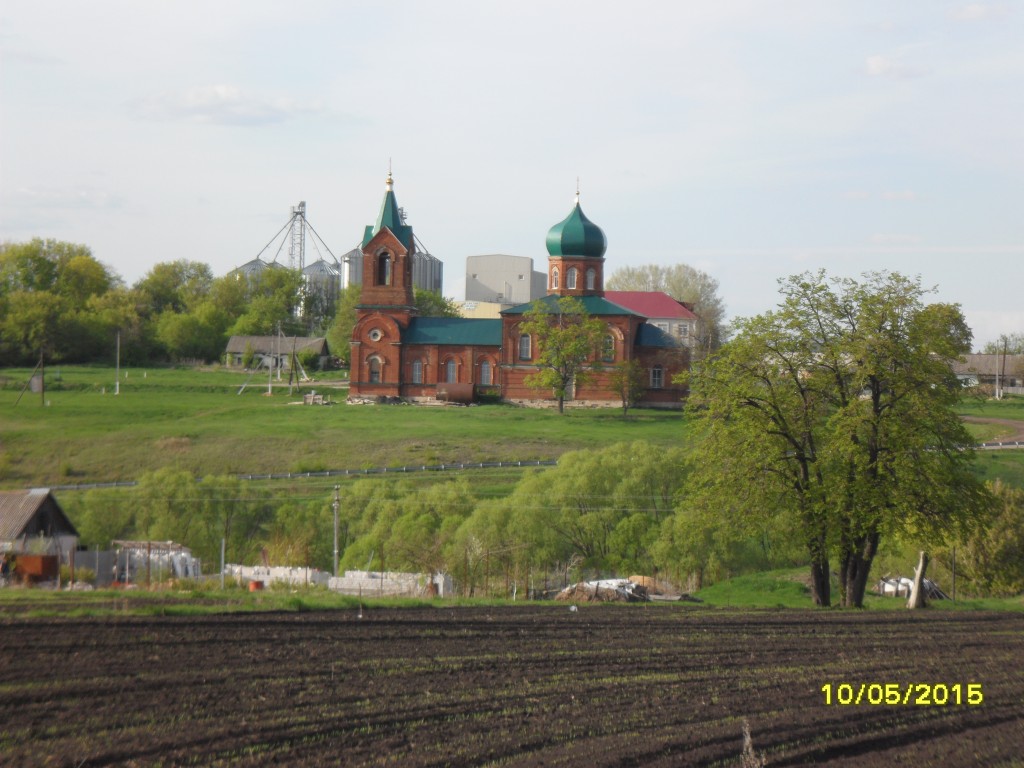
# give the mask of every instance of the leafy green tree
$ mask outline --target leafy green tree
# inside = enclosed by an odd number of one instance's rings
[[[477,503],[473,510],[446,541],[446,559],[453,577],[467,596],[474,596],[481,587],[488,594],[492,576],[501,573],[509,574],[511,581],[518,584],[523,574],[528,573],[531,562],[546,563],[547,559],[526,541],[516,537],[517,528],[512,525],[512,518],[517,509],[505,500],[487,500]]]
[[[133,506],[124,503],[125,491],[118,489],[95,489],[86,492],[76,499],[74,495],[67,499],[62,499],[62,505],[79,533],[81,545],[91,548],[109,549],[113,540],[134,538],[136,526]]]
[[[640,441],[627,444],[616,444],[598,451],[575,451],[564,454],[555,469],[525,476],[505,501],[510,510],[504,539],[528,549],[533,565],[547,568],[579,556],[584,567],[621,572],[652,569],[656,564],[651,552],[662,526],[673,514],[684,478],[682,449],[661,449]]]
[[[363,570],[384,565],[384,545],[390,536],[390,529],[399,513],[398,500],[404,495],[413,491],[406,483],[393,483],[366,479],[357,481],[340,489],[340,547],[343,552],[339,568],[346,569]]]
[[[284,268],[266,269],[250,286],[246,309],[237,319],[230,330],[230,335],[273,335],[279,328],[286,334],[291,335],[304,333],[301,322],[296,317],[302,279],[300,271]]]
[[[247,341],[242,356],[242,364],[245,369],[251,369],[252,365],[255,360],[255,351],[250,341]]]
[[[0,320],[0,336],[5,365],[25,363],[38,359],[42,351],[48,359],[62,359],[63,353],[62,334],[67,325],[68,307],[67,301],[58,295],[47,291],[36,291],[18,290],[8,294],[4,301],[4,313]]]
[[[251,564],[258,562],[259,553],[268,531],[275,517],[275,501],[268,492],[233,476],[208,476],[196,484],[200,501],[199,516],[199,530],[192,539],[201,558],[207,563],[217,562],[221,539],[225,541],[227,561],[236,563]]]
[[[119,282],[108,269],[94,258],[85,248],[83,251],[70,256],[59,265],[55,291],[69,300],[73,306],[80,307],[91,297],[103,295],[116,286]]]
[[[636,404],[645,389],[646,383],[646,373],[644,368],[636,359],[620,361],[614,365],[611,372],[610,381],[611,386],[621,399],[624,417],[628,416],[628,410]]]
[[[882,537],[911,529],[937,537],[969,527],[986,509],[989,497],[971,471],[971,439],[953,409],[963,392],[950,364],[969,349],[970,333],[957,306],[923,303],[920,283],[893,273],[868,273],[863,283],[848,279],[827,281],[823,272],[796,276],[782,283],[783,302],[778,310],[739,323],[735,339],[691,374],[690,412],[703,429],[696,456],[691,495],[730,500],[730,512],[745,522],[767,513],[783,517],[804,536],[811,569],[813,599],[820,605],[830,605],[830,553],[838,558],[843,605],[861,606],[870,568]]]
[[[15,291],[52,291],[55,286],[58,268],[57,260],[50,255],[55,250],[53,241],[47,241],[37,238],[27,243],[13,243],[7,242],[0,245],[0,293],[7,293]]]
[[[277,565],[315,567],[330,572],[333,566],[333,512],[330,499],[326,497],[322,500],[303,503],[292,502],[280,505],[275,512],[274,520],[263,542],[270,563]]]
[[[0,246],[0,364],[26,363],[37,358],[42,351],[48,359],[72,362],[91,359],[104,348],[99,338],[102,334],[102,321],[92,315],[90,303],[118,286],[120,281],[110,270],[95,259],[86,246],[37,238],[27,243],[5,243]]]
[[[20,291],[51,292],[62,296],[74,302],[81,303],[90,296],[104,293],[117,285],[120,281],[109,269],[94,258],[89,248],[83,245],[48,239],[37,238],[25,243],[0,243],[0,294],[6,291]]]
[[[719,285],[717,280],[700,270],[683,263],[668,265],[649,265],[618,268],[606,281],[607,290],[638,291],[661,291],[688,305],[700,320],[696,331],[697,343],[694,350],[695,356],[699,358],[719,348],[726,337],[725,316],[725,305],[719,294]]]
[[[189,309],[209,294],[213,281],[212,271],[207,264],[185,259],[169,262],[162,262],[155,265],[148,272],[135,286],[143,298],[146,313],[156,316],[168,310],[179,313]]]
[[[948,568],[952,568],[955,554],[956,572],[970,585],[968,591],[980,596],[1012,596],[1024,593],[1024,491],[996,480],[990,487],[996,502],[991,519],[976,527],[967,535],[938,549],[934,558]]]
[[[165,467],[155,471],[144,474],[126,502],[134,511],[135,528],[139,538],[157,540],[172,540],[189,546],[195,550],[199,542],[201,505],[196,482],[189,472],[171,467]],[[204,552],[200,556],[205,558],[211,552]],[[216,552],[219,559],[219,545]]]
[[[93,343],[98,350],[89,358],[109,360],[113,357],[116,337],[120,334],[121,362],[128,365],[139,365],[148,360],[153,351],[155,342],[140,311],[140,296],[136,291],[119,286],[104,294],[90,297],[86,303],[86,313],[92,323]]]
[[[459,318],[463,316],[461,310],[453,299],[444,296],[438,292],[414,288],[414,304],[419,315],[425,317],[438,317]]]
[[[333,356],[341,360],[343,365],[349,365],[351,353],[350,344],[357,317],[357,310],[361,297],[361,287],[356,284],[342,289],[337,302],[335,315],[326,335],[329,348]]]
[[[1024,354],[1024,333],[1012,333],[1010,334],[1003,334],[998,340],[989,342],[985,344],[981,351],[984,354],[997,354],[1020,355]]]
[[[215,308],[208,307],[215,315],[212,320],[203,312],[176,313],[172,311],[165,311],[156,319],[156,338],[174,360],[216,360],[224,349],[224,336],[217,318]]]
[[[557,400],[560,413],[564,413],[564,402],[573,387],[583,385],[592,376],[590,362],[595,356],[595,351],[599,349],[605,332],[605,324],[597,318],[591,318],[582,302],[574,297],[562,297],[557,300],[555,311],[551,311],[543,301],[537,300],[525,314],[521,330],[535,339],[538,351],[533,363],[541,370],[526,377],[526,385],[539,389],[549,389]]]

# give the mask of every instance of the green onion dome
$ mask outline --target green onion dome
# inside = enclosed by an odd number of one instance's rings
[[[546,245],[549,255],[555,257],[581,257],[602,258],[607,248],[607,241],[603,231],[583,214],[579,202],[579,194],[577,193],[575,205],[569,216],[551,228],[547,234]]]

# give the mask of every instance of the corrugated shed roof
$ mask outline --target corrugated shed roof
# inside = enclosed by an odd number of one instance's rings
[[[1024,369],[1024,355],[1006,355],[1004,364],[1004,356],[1000,354],[970,354],[965,356],[964,362],[956,362],[952,365],[954,372],[959,374],[974,373],[995,376],[997,372],[1001,375],[1004,373],[1009,376],[1016,375],[1017,371]]]
[[[40,513],[48,503],[52,503],[62,528],[66,529],[59,532],[77,536],[77,532],[53,497],[48,489],[32,489],[19,491],[0,491],[0,540],[12,540],[20,537],[29,526],[35,516]]]
[[[693,312],[681,303],[666,293],[659,291],[604,291],[605,298],[615,303],[632,310],[645,317],[652,318],[674,318],[690,320],[695,320],[696,316]]]
[[[325,337],[285,337],[263,336],[231,336],[225,351],[232,354],[244,354],[247,345],[251,345],[253,351],[260,354],[274,354],[289,355],[293,349],[297,352],[312,348],[321,354],[327,354],[327,346]]]
[[[502,324],[500,319],[447,318],[440,317],[413,317],[402,335],[402,343],[409,344],[465,345],[488,346],[500,346],[501,340]]]

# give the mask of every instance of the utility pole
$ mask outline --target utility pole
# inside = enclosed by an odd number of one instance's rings
[[[336,579],[338,576],[339,542],[339,511],[340,505],[339,490],[339,486],[335,484],[334,491],[334,499],[333,503],[334,523],[333,552],[333,574]]]

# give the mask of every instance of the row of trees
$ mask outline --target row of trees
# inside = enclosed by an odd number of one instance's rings
[[[184,260],[156,264],[145,276],[129,288],[117,274],[94,258],[87,247],[53,240],[36,239],[29,242],[0,244],[0,365],[26,364],[37,359],[42,351],[49,359],[71,362],[107,361],[113,356],[114,338],[120,334],[122,359],[129,365],[155,360],[217,360],[223,353],[227,337],[232,334],[259,335],[272,333],[279,327],[287,333],[304,333],[326,319],[307,314],[296,320],[302,295],[300,274],[288,269],[269,269],[251,280],[232,275],[214,279],[208,264]]]
[[[344,287],[336,297],[305,290],[300,272],[281,267],[246,276],[235,274],[215,278],[208,264],[184,259],[156,264],[132,286],[94,257],[87,246],[38,237],[26,243],[0,243],[0,366],[31,363],[43,352],[51,359],[67,362],[110,360],[115,336],[120,334],[124,361],[131,365],[157,360],[217,360],[229,336],[274,334],[326,336],[333,352],[346,364],[360,286]],[[724,306],[717,293],[718,283],[705,273],[683,264],[666,267],[652,265],[618,270],[608,281],[609,290],[662,290],[689,304],[702,320],[697,332],[702,350],[716,349],[724,336]],[[415,290],[415,303],[422,316],[460,316],[456,303],[434,292]]]
[[[531,472],[502,498],[479,497],[466,477],[421,487],[414,481],[361,479],[338,488],[341,569],[381,569],[450,573],[464,594],[509,594],[531,582],[539,588],[547,577],[558,582],[596,574],[659,574],[692,589],[736,574],[806,563],[806,537],[787,515],[762,514],[738,524],[734,516],[720,514],[692,494],[697,463],[689,451],[637,442],[566,454],[555,469]],[[103,489],[61,499],[87,546],[105,547],[117,538],[144,538],[185,542],[207,565],[207,572],[217,567],[223,537],[229,562],[258,563],[264,549],[271,563],[332,569],[334,489],[289,493],[287,500],[252,483],[225,476],[196,480],[179,470],[165,469],[145,476],[136,489]],[[954,546],[961,594],[1004,595],[1024,591],[1024,491],[996,483],[990,490],[998,502],[990,518],[934,548],[935,560],[951,565]],[[891,552],[914,549],[920,544],[918,531],[904,530],[889,542]]]
[[[115,338],[120,335],[122,360],[130,366],[160,360],[189,360],[212,361],[221,358],[230,335],[327,335],[332,352],[346,360],[360,288],[345,288],[338,298],[304,290],[301,273],[287,268],[269,268],[250,276],[235,274],[215,278],[208,264],[184,259],[156,264],[130,288],[115,272],[98,261],[86,246],[36,238],[28,243],[0,243],[0,367],[35,362],[43,352],[49,359],[65,362],[107,361],[112,358]],[[416,302],[424,315],[457,314],[454,303],[433,293],[416,291]]]
[[[685,449],[666,449],[643,442],[565,454],[554,469],[529,473],[501,498],[477,498],[467,478],[420,487],[414,481],[356,480],[338,488],[341,567],[451,573],[466,592],[482,592],[487,584],[524,583],[529,573],[556,573],[572,567],[588,572],[617,573],[677,570],[679,536],[671,522],[679,510],[685,478]],[[104,547],[119,537],[181,541],[208,565],[218,562],[222,537],[229,562],[257,563],[264,548],[273,563],[332,568],[334,489],[308,497],[291,492],[286,502],[256,484],[225,476],[195,480],[186,472],[167,468],[145,475],[135,489],[99,489],[61,500],[87,547]],[[732,555],[721,557],[721,571],[788,562],[758,555],[753,562]]]

